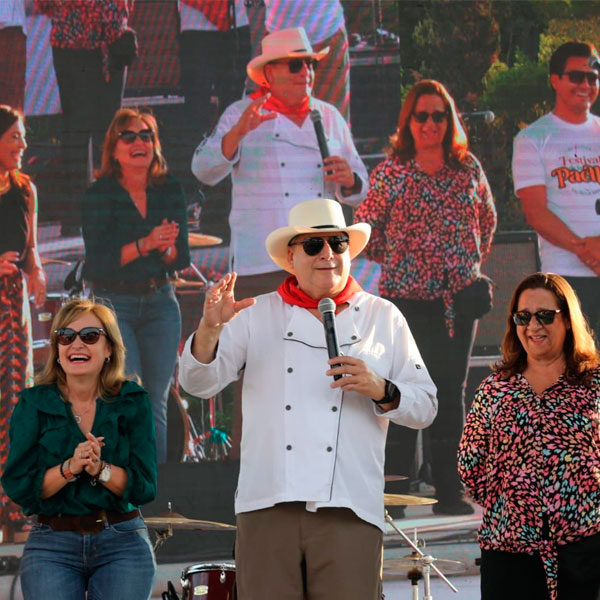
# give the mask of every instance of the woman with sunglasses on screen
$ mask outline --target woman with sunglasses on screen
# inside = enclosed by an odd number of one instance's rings
[[[432,476],[438,502],[432,509],[441,514],[470,514],[474,509],[462,499],[462,488],[456,472],[456,451],[463,424],[463,392],[474,335],[476,320],[481,314],[481,307],[475,305],[490,302],[488,285],[481,277],[481,264],[489,252],[496,223],[496,213],[490,188],[480,163],[468,150],[468,142],[453,99],[441,82],[423,79],[410,90],[400,112],[397,130],[391,137],[387,157],[371,174],[369,193],[354,218],[372,225],[372,237],[365,251],[369,258],[381,263],[380,294],[394,303],[405,316],[429,371],[438,389],[439,410],[437,418],[427,432],[430,445]],[[390,431],[385,465],[389,472],[409,475],[414,461],[416,432],[408,429]],[[405,491],[400,483],[395,491]]]
[[[85,275],[96,298],[114,307],[127,351],[127,373],[139,375],[153,402],[159,464],[166,462],[166,425],[169,382],[174,370],[181,333],[181,314],[169,276],[174,271],[188,266],[190,261],[184,191],[179,182],[167,172],[167,165],[161,151],[157,123],[153,115],[124,107],[117,112],[105,136],[101,168],[95,182],[86,193],[83,205],[83,234],[86,256]]]
[[[37,197],[36,188],[28,177],[20,171],[24,152],[26,148],[24,118],[20,112],[6,105],[0,105],[0,345],[0,474],[5,463],[8,450],[8,426],[10,417],[21,390],[33,384],[32,332],[30,315],[29,294],[33,296],[34,303],[39,306],[44,302],[46,291],[46,280],[37,249]],[[23,514],[10,504],[9,500],[0,487],[0,510],[13,531],[18,529],[24,519]]]
[[[597,600],[600,589],[600,430],[600,356],[576,295],[564,277],[550,273],[536,273],[527,277],[517,286],[509,305],[507,325],[502,344],[502,359],[494,371],[479,387],[465,426],[459,452],[459,472],[468,492],[485,510],[478,537],[482,549],[481,578],[482,600],[557,600]]]
[[[10,428],[10,451],[2,483],[9,496],[28,514],[37,514],[37,520],[26,543],[21,564],[21,582],[25,600],[50,597],[56,600],[69,600],[89,598],[145,600],[150,597],[155,569],[154,557],[147,530],[137,507],[153,500],[156,493],[157,462],[152,406],[147,394],[138,384],[125,378],[125,349],[114,313],[106,306],[80,299],[64,304],[53,321],[48,360],[34,387],[24,390],[14,411]]]

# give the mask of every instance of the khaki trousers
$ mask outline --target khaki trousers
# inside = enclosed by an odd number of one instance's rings
[[[316,513],[305,510],[305,502],[280,503],[272,508],[237,514],[236,555],[236,581],[239,600],[381,600],[381,587],[382,531],[357,517],[351,510],[344,508],[321,508]]]

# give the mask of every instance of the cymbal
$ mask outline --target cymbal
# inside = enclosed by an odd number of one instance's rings
[[[409,571],[413,569],[418,569],[423,567],[423,558],[415,554],[411,554],[397,558],[388,558],[383,560],[383,570],[384,574],[396,574]],[[462,562],[448,559],[434,559],[433,563],[442,573],[446,574],[459,573],[465,571],[465,566]]]
[[[178,278],[171,281],[176,288],[202,288],[206,287],[206,283],[202,281],[193,281],[187,280],[180,278]]]
[[[202,247],[222,244],[223,240],[217,236],[213,236],[205,234],[197,233],[188,233],[188,243],[191,248],[197,248]]]
[[[384,493],[384,504],[387,506],[399,506],[422,505],[427,505],[434,504],[438,502],[436,499],[432,498],[399,494],[390,494]]]
[[[47,265],[51,264],[67,266],[71,264],[71,263],[72,262],[63,260],[44,257],[40,257],[42,266],[43,265]]]
[[[385,475],[384,477],[384,481],[386,482],[390,482],[407,480],[408,478],[407,476],[397,475]]]
[[[175,529],[198,530],[224,531],[227,530],[233,531],[237,528],[233,525],[223,523],[201,520],[189,519],[177,513],[171,512],[167,512],[157,516],[144,519],[147,526],[154,529],[161,529],[170,528]]]

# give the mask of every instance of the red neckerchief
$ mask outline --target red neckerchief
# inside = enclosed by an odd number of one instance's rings
[[[292,305],[296,305],[305,308],[318,308],[319,300],[311,297],[299,288],[296,277],[292,275],[286,278],[282,284],[277,289],[277,291],[285,302]],[[356,292],[362,291],[361,287],[353,277],[349,275],[347,283],[344,289],[336,296],[332,298],[337,306],[349,301]]]
[[[306,118],[310,111],[310,96],[307,96],[299,106],[292,107],[271,95],[261,107],[267,110],[277,112],[281,114],[298,116],[302,118]],[[271,92],[265,87],[261,87],[249,96],[254,99],[264,96]]]

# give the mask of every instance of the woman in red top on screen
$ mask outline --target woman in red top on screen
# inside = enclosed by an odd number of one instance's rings
[[[372,225],[372,237],[365,251],[368,257],[381,263],[380,295],[392,301],[405,316],[432,378],[438,389],[439,412],[437,418],[427,431],[430,443],[432,474],[438,501],[433,512],[445,514],[467,514],[474,511],[462,498],[462,488],[456,472],[456,453],[463,423],[463,393],[477,319],[482,313],[473,300],[485,301],[489,294],[486,283],[480,280],[482,262],[489,252],[496,223],[496,214],[490,188],[479,161],[468,150],[468,142],[453,99],[442,84],[433,80],[422,80],[410,90],[400,112],[397,130],[391,137],[387,158],[371,172],[369,194],[354,217]],[[409,475],[414,458],[416,432],[398,428],[389,436],[386,466],[388,471]]]

